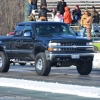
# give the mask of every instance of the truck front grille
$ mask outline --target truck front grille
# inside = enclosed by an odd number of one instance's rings
[[[74,48],[74,46],[86,46],[86,42],[75,42],[73,43],[61,43],[61,46],[71,46],[73,47],[65,48],[61,48],[61,51],[83,51],[87,48],[81,47]]]
[[[61,48],[61,51],[83,51],[87,48]]]
[[[78,46],[85,46],[86,44],[86,42],[77,42],[75,43],[61,43],[61,46],[75,46],[73,45]]]

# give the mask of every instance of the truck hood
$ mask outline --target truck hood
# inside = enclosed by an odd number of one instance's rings
[[[61,35],[57,36],[59,35],[55,35],[52,37],[48,36],[50,37],[40,37],[37,39],[42,40],[45,42],[50,41],[55,41],[62,42],[62,41],[66,42],[70,41],[73,42],[71,41],[75,42],[74,41],[80,42],[81,41],[85,41],[83,42],[90,41],[88,39],[83,37],[71,35]]]
[[[0,41],[2,41],[11,40],[13,36],[0,36]]]

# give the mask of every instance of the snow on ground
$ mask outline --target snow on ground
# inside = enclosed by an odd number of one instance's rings
[[[94,53],[94,54],[93,67],[96,68],[100,68],[100,53]]]
[[[0,80],[0,86],[9,87],[19,88],[31,90],[41,91],[48,92],[56,93],[65,94],[75,95],[84,97],[95,98],[100,98],[100,87],[96,87],[92,86],[94,87],[86,86],[75,85],[65,84],[54,83],[48,82],[34,81],[30,80],[18,79],[9,78],[5,78],[1,77]],[[96,53],[94,54],[93,67],[98,68],[100,68],[100,53]]]
[[[41,91],[48,92],[56,93],[65,94],[75,95],[84,97],[95,98],[100,98],[100,87],[96,87],[84,86],[75,85],[65,84],[54,83],[48,82],[32,81],[32,80],[16,79],[10,78],[5,78],[1,77],[0,80],[0,86],[10,87],[19,88],[31,90]]]

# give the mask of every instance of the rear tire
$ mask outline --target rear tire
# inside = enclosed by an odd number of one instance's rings
[[[97,53],[98,51],[98,49],[95,45],[94,47],[94,53]]]
[[[0,51],[0,72],[8,72],[9,68],[10,68],[10,61],[7,57],[3,51]]]
[[[81,64],[77,66],[77,70],[80,75],[87,75],[91,73],[92,69],[92,61],[83,61],[85,62],[81,62]]]
[[[36,73],[41,76],[45,76],[49,75],[49,74],[51,70],[51,66],[50,61],[46,60],[46,58],[45,53],[40,53],[38,54],[37,54],[35,62],[35,65]]]

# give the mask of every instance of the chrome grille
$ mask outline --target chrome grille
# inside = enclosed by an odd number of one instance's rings
[[[79,43],[75,42],[77,43],[61,43],[61,46],[72,46],[74,45],[79,46],[83,46],[87,44],[84,42],[77,42]]]
[[[73,46],[86,46],[86,43],[84,42],[77,42],[79,43],[75,42],[77,43],[61,43],[61,46],[72,46],[73,47],[68,48],[61,48],[61,51],[83,51],[87,49],[83,47],[72,48],[74,47]]]

